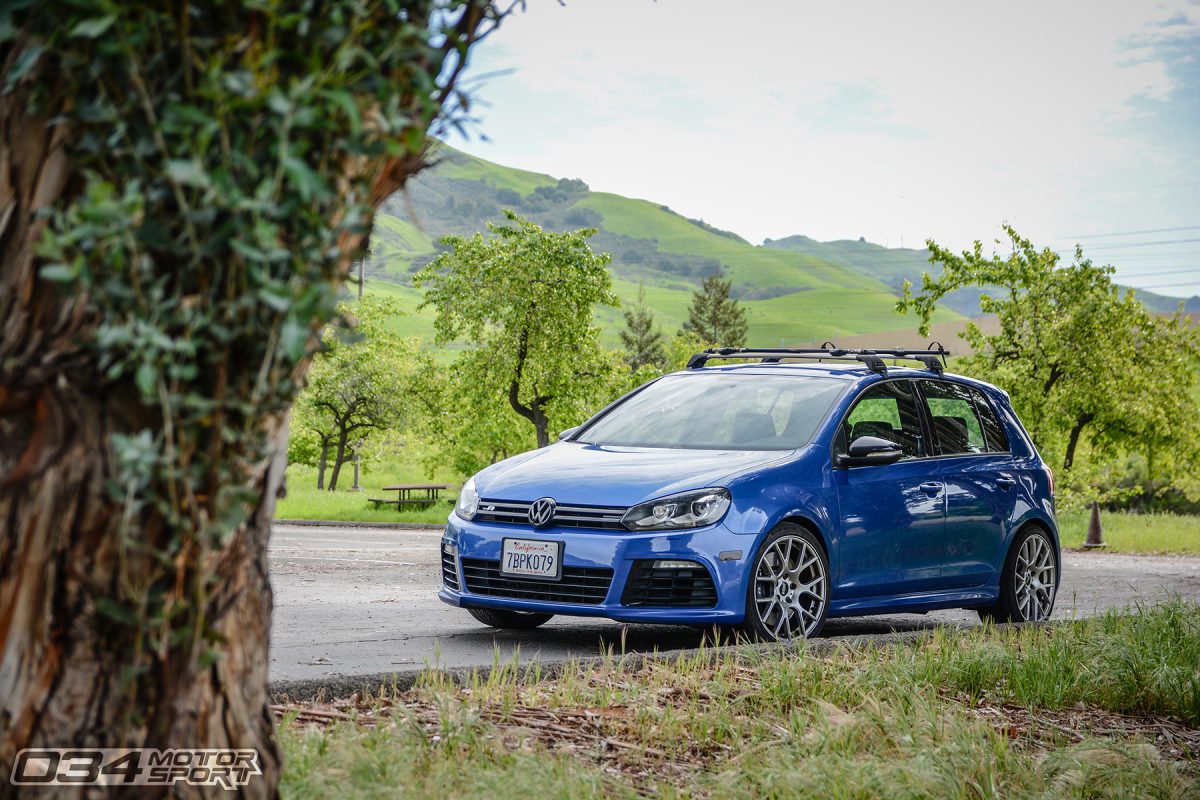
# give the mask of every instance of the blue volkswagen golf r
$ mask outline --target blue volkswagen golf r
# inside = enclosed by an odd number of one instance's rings
[[[653,380],[620,399],[550,446],[487,467],[466,483],[442,538],[443,601],[464,608],[485,625],[532,629],[558,614],[608,617],[620,621],[739,626],[756,638],[786,640],[817,635],[828,618],[962,607],[1002,621],[1042,621],[1050,616],[1059,580],[1060,558],[1051,475],[1000,388],[943,372],[938,350],[710,350],[693,357],[686,370]],[[916,360],[922,368],[886,366],[882,358]],[[708,365],[725,357],[740,363]]]

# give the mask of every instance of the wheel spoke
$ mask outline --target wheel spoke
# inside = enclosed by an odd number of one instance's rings
[[[824,614],[826,601],[826,575],[819,551],[808,541],[800,536],[786,535],[775,540],[760,557],[754,573],[753,595],[755,601],[751,607],[757,615],[762,627],[778,640],[787,640],[810,635],[816,628]]]
[[[1039,622],[1049,618],[1053,607],[1056,571],[1053,549],[1044,535],[1036,533],[1026,538],[1018,552],[1014,567],[1014,594],[1017,606],[1015,611],[1023,621]]]
[[[816,598],[820,601],[824,600],[823,586],[824,578],[820,577],[811,582],[802,586],[797,589],[797,595],[806,594]],[[821,587],[822,591],[817,591],[814,587]]]

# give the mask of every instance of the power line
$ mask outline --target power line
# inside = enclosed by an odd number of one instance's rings
[[[1125,275],[1122,279],[1133,279],[1153,277],[1157,277],[1166,275],[1194,273],[1200,279],[1200,267],[1193,267],[1189,268],[1174,270],[1160,270],[1155,272],[1134,274]],[[1118,277],[1120,277],[1120,269],[1118,269]]]
[[[1200,286],[1200,279],[1193,281],[1188,281],[1177,283],[1157,284],[1146,286],[1136,286],[1131,288],[1140,289],[1150,289],[1169,288],[1183,286]]]
[[[1124,249],[1139,247],[1147,247],[1168,244],[1191,243],[1200,242],[1200,238],[1191,238],[1189,239],[1179,239],[1142,242],[1124,243],[1108,245],[1104,245],[1099,249],[1104,250]]]
[[[1145,230],[1105,233],[1066,237],[1057,237],[1061,240],[1069,240],[1103,238],[1134,235],[1138,235],[1179,232],[1194,230],[1200,230],[1200,226],[1185,226],[1172,228]]]

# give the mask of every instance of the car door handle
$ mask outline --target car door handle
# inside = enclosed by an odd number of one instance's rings
[[[920,490],[928,494],[933,495],[940,493],[943,487],[942,483],[934,482],[926,482],[919,485]]]
[[[1008,490],[1015,486],[1017,482],[1016,479],[1008,476],[1001,476],[997,478],[996,482],[999,488],[1003,490]]]

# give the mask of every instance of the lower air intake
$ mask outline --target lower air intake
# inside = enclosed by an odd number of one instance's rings
[[[641,560],[634,562],[621,601],[624,606],[673,608],[708,608],[717,605],[717,595],[713,581],[707,569],[701,563],[673,561],[665,563],[657,560]]]

